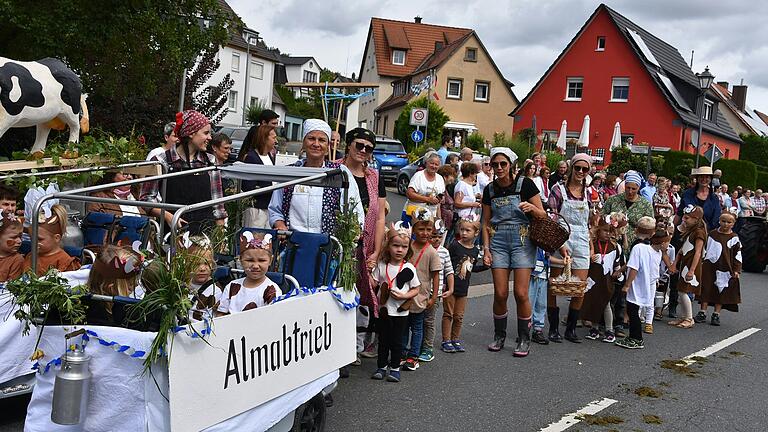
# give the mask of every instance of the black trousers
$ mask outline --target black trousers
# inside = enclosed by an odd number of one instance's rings
[[[610,303],[613,309],[614,315],[614,327],[617,325],[625,326],[624,317],[624,313],[626,301],[626,295],[622,291],[623,286],[623,282],[614,282],[614,289],[612,297]]]
[[[408,316],[389,316],[386,307],[381,307],[377,324],[379,340],[377,366],[382,369],[388,365],[392,368],[399,368],[403,352],[403,336],[408,320]]]
[[[626,305],[627,313],[629,317],[629,337],[633,339],[639,340],[643,340],[642,332],[642,328],[641,321],[639,316],[640,306],[628,301],[627,300]]]

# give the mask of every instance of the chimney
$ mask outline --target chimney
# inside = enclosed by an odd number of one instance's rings
[[[422,18],[421,16],[418,16],[414,17],[414,22],[417,24],[421,24],[422,22]]]
[[[736,106],[739,111],[745,112],[746,105],[747,85],[734,85],[732,89],[732,101]]]
[[[729,90],[729,82],[725,81],[721,81],[719,82],[716,83],[727,90]]]

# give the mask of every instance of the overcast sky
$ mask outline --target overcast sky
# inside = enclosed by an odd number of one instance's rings
[[[601,2],[585,0],[420,0],[336,0],[314,1],[282,0],[227,0],[248,26],[258,31],[267,44],[289,54],[314,56],[320,65],[347,75],[358,74],[371,16],[408,21],[418,14],[425,23],[471,28],[476,31],[506,78],[515,84],[514,91],[521,101]],[[768,39],[763,27],[768,17],[768,2],[761,0],[720,0],[716,2],[705,0],[616,0],[607,4],[656,36],[676,47],[686,61],[690,62],[691,50],[695,50],[693,71],[699,72],[708,64],[717,81],[726,81],[737,84],[743,79],[748,88],[747,105],[768,113]]]

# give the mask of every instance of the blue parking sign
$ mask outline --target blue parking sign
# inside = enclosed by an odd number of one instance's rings
[[[411,135],[411,139],[416,143],[417,143],[421,142],[424,138],[424,134],[423,132],[419,130],[415,130]]]

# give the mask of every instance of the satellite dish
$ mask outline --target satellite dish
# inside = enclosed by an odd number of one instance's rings
[[[699,139],[698,138],[698,131],[696,130],[692,130],[691,135],[691,144],[694,148],[698,148],[698,143]]]

